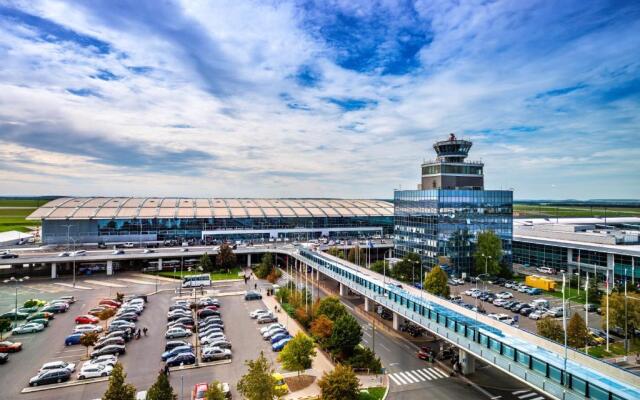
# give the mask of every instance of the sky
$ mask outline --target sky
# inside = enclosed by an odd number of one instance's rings
[[[115,1],[0,1],[0,195],[51,195],[221,197],[309,197],[392,198],[394,189],[415,189],[420,179],[420,163],[434,158],[433,141],[446,139],[450,132],[474,142],[469,159],[485,162],[485,182],[488,189],[513,189],[515,199],[545,199],[640,198],[640,4],[636,1],[340,1],[197,1]]]

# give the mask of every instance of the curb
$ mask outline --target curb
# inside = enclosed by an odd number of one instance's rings
[[[387,397],[389,393],[390,389],[389,380],[386,376],[386,374],[385,373],[385,378],[387,382],[386,383],[386,389],[384,394],[382,398],[382,400],[386,400]]]
[[[172,367],[169,369],[171,372],[192,369],[196,369],[213,366],[228,364],[232,362],[232,358],[228,360],[224,360],[205,363],[202,363],[202,362],[197,365],[193,364],[180,367]]]
[[[146,296],[150,296],[155,295],[162,292],[173,291],[175,290],[173,289],[160,289],[160,290],[152,292],[146,294]]]
[[[43,391],[63,388],[83,385],[95,383],[108,381],[110,377],[100,377],[98,378],[93,378],[58,384],[52,385],[40,386],[24,388],[22,389],[21,393],[24,394]]]

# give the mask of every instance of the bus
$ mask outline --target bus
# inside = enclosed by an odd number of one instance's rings
[[[211,286],[211,280],[209,274],[201,274],[199,275],[193,275],[187,276],[183,279],[182,286],[184,288],[191,288],[196,287]]]

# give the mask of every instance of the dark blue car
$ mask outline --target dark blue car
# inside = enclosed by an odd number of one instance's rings
[[[291,337],[287,338],[285,338],[272,345],[272,350],[276,352],[277,352],[281,351],[284,347],[291,339]]]
[[[189,353],[193,352],[192,346],[190,345],[186,345],[184,346],[179,346],[172,349],[168,351],[165,351],[161,356],[162,360],[165,361],[168,359],[173,357],[181,353]]]
[[[272,336],[270,340],[271,344],[274,344],[278,342],[283,339],[291,337],[288,332],[285,331],[285,332],[278,333]]]
[[[80,339],[82,335],[82,333],[77,333],[69,335],[65,339],[65,345],[67,346],[80,344]]]

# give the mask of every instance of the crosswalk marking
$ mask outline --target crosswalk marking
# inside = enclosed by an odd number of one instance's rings
[[[85,283],[93,284],[101,286],[113,287],[122,288],[127,287],[126,285],[122,285],[111,282],[98,281],[94,280],[84,280]]]
[[[534,391],[524,389],[526,390],[520,390],[512,392],[512,394],[522,400],[545,400],[545,397]]]
[[[83,290],[90,290],[93,288],[82,286],[77,285],[73,286],[73,284],[58,282],[53,283],[53,284],[70,288],[73,288]]]
[[[517,395],[524,393],[527,393],[531,391],[529,390],[518,390],[520,391],[516,391],[512,392],[512,394]]]
[[[388,375],[391,380],[397,385],[402,385],[418,383],[440,379],[449,377],[445,373],[440,370],[436,368],[425,368],[421,369],[407,371],[403,371],[392,373]],[[528,399],[531,400],[538,400],[536,399]]]
[[[532,397],[537,396],[537,394],[536,392],[533,392],[525,394],[517,397],[520,399],[526,399]]]

